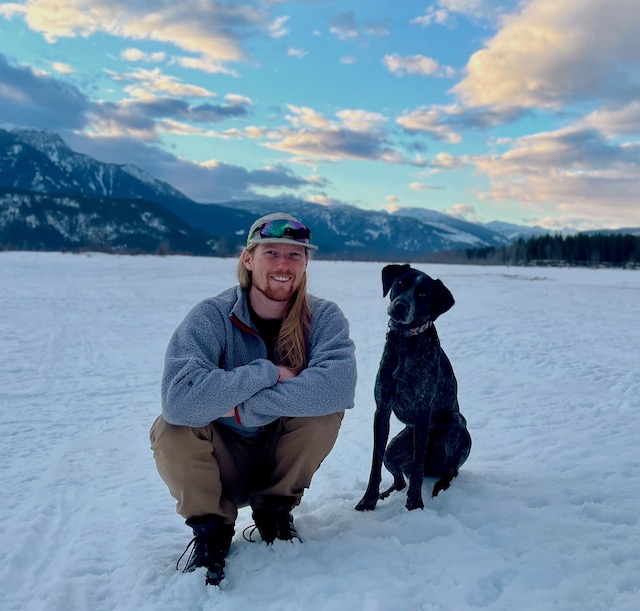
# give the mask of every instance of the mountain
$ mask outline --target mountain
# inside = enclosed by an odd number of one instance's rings
[[[229,202],[224,205],[250,211],[255,217],[274,210],[290,213],[312,227],[312,241],[320,246],[318,257],[326,258],[364,260],[409,260],[418,258],[425,253],[448,249],[467,248],[471,246],[502,246],[508,242],[503,236],[478,226],[443,215],[435,221],[419,219],[415,215],[423,211],[414,208],[414,215],[364,210],[351,206],[339,204],[322,205],[291,198],[280,198],[267,201],[245,201]]]
[[[28,250],[86,250],[134,253],[177,253],[197,255],[216,255],[216,245],[214,240],[189,226],[163,207],[140,199],[120,199],[92,197],[80,194],[58,194],[36,193],[12,189],[0,188],[0,246],[5,249]]]
[[[485,226],[476,224],[439,212],[427,209],[411,208],[401,208],[394,212],[393,215],[405,216],[418,220],[425,225],[430,226],[442,232],[443,238],[448,240],[452,245],[446,248],[457,248],[491,246],[502,246],[509,242],[501,232]]]
[[[45,131],[0,129],[0,189],[4,189],[0,211],[0,247],[17,248],[16,243],[27,249],[94,248],[97,228],[101,222],[110,229],[100,234],[102,240],[109,238],[103,247],[129,248],[143,252],[156,252],[161,243],[164,251],[169,236],[173,252],[191,252],[195,254],[224,255],[235,252],[243,241],[246,230],[253,220],[248,213],[222,207],[199,205],[171,186],[154,178],[136,166],[124,164],[108,164],[71,150],[56,133]],[[61,204],[58,198],[33,198],[27,206],[28,193],[55,196],[66,196],[74,205]],[[74,228],[68,235],[54,219],[65,215],[69,214],[68,227]],[[39,226],[30,230],[29,221],[19,217],[22,213],[37,216]],[[135,208],[141,216],[134,224],[131,215]],[[87,229],[83,237],[81,227]],[[50,220],[49,229],[43,229]],[[118,236],[118,228],[124,233]],[[204,237],[208,245],[203,247]]]
[[[528,226],[522,225],[499,221],[493,221],[488,223],[484,223],[483,226],[493,231],[502,235],[507,238],[509,242],[516,240],[521,237],[526,238],[537,236],[546,235],[550,233],[550,231],[540,226]]]
[[[501,232],[433,211],[415,208],[402,209],[392,214],[382,211],[369,211],[346,205],[322,205],[293,198],[281,198],[206,204],[193,201],[176,189],[132,165],[104,163],[71,150],[57,134],[46,131],[0,129],[0,204],[0,247],[49,249],[97,247],[145,252],[192,252],[196,254],[234,255],[241,249],[249,226],[257,216],[279,210],[293,214],[312,227],[314,244],[319,245],[318,258],[365,260],[418,260],[427,253],[472,247],[503,246],[509,241]]]
[[[144,199],[161,204],[170,204],[176,201],[190,202],[187,197],[166,183],[157,180],[133,165],[102,163],[91,157],[72,151],[58,135],[52,132],[31,130],[0,130],[0,186],[42,193],[81,193],[92,196],[103,197]]]

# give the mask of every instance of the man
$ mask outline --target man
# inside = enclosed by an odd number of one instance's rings
[[[239,285],[195,306],[173,334],[167,350],[162,385],[162,414],[153,424],[150,435],[157,469],[177,502],[177,510],[193,530],[192,550],[183,572],[207,567],[206,584],[218,585],[224,576],[225,559],[229,550],[239,507],[250,505],[256,526],[264,542],[299,539],[290,511],[298,505],[315,472],[334,446],[345,410],[353,407],[356,381],[354,346],[349,336],[348,322],[336,304],[306,293],[306,269],[312,244],[310,230],[290,215],[276,212],[256,220],[248,232],[247,244],[238,263]]]

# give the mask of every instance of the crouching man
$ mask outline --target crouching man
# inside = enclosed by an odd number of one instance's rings
[[[311,245],[311,230],[291,216],[277,212],[254,221],[238,265],[239,285],[195,305],[174,333],[167,349],[162,386],[162,413],[152,425],[150,437],[157,468],[194,536],[184,572],[206,567],[206,584],[218,585],[224,576],[225,560],[229,550],[239,507],[250,505],[255,524],[264,542],[299,539],[292,515],[316,471],[334,446],[345,410],[354,406],[356,366],[347,320],[336,304],[306,293],[307,267]]]

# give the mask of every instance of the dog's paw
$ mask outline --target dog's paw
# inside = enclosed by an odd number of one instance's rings
[[[370,511],[375,509],[377,502],[377,498],[375,497],[371,498],[366,496],[360,500],[360,502],[356,505],[355,510],[360,511]]]
[[[439,494],[439,492],[447,490],[449,488],[451,481],[446,479],[441,479],[443,480],[438,480],[433,487],[432,496],[435,497]]]
[[[422,498],[414,498],[408,497],[407,500],[406,504],[406,508],[410,511],[417,509],[424,509],[424,504]]]

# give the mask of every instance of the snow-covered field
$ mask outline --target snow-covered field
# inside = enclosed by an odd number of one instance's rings
[[[437,321],[438,332],[459,380],[461,408],[475,441],[471,455],[451,489],[431,500],[425,483],[425,511],[406,511],[404,494],[396,493],[368,514],[353,511],[366,486],[372,449],[373,385],[388,323],[380,282],[381,263],[311,262],[310,291],[338,302],[350,321],[360,369],[355,408],[348,413],[337,443],[294,515],[304,544],[250,544],[241,538],[242,529],[252,523],[248,509],[242,509],[222,588],[205,587],[202,572],[185,575],[175,571],[175,562],[191,536],[153,464],[147,430],[159,411],[159,386],[165,347],[175,327],[194,303],[235,283],[235,260],[24,253],[0,253],[0,530],[0,608],[4,610],[353,610],[638,610],[640,604],[640,272],[616,270],[417,266],[445,282],[457,299],[455,307]]]

